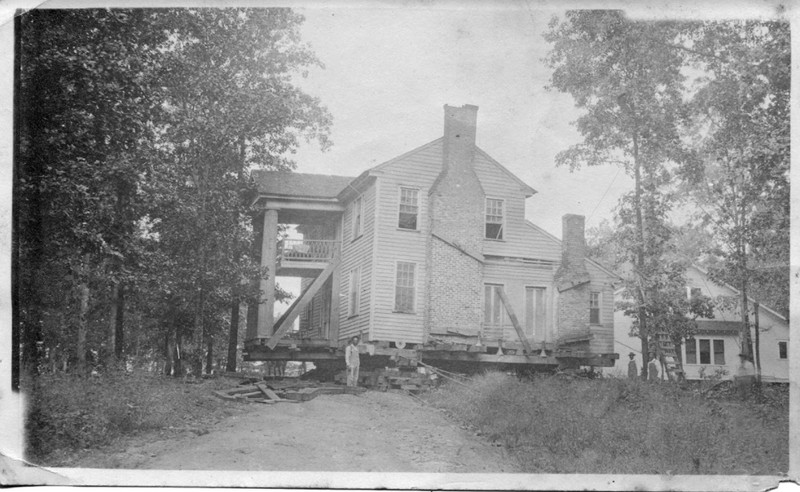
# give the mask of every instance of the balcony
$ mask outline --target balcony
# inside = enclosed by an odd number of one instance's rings
[[[341,241],[333,240],[285,239],[278,244],[277,274],[285,276],[313,277],[326,267],[338,253]]]

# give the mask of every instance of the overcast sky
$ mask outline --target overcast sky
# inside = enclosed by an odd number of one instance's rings
[[[302,34],[326,67],[313,70],[301,84],[309,93],[318,96],[333,114],[333,148],[323,153],[316,144],[305,145],[296,156],[298,172],[354,175],[443,135],[443,105],[479,105],[477,144],[538,192],[527,201],[526,217],[560,238],[562,216],[567,213],[584,214],[589,228],[610,215],[621,193],[630,188],[632,181],[615,167],[591,168],[574,173],[554,166],[554,155],[580,140],[571,123],[579,115],[570,96],[546,90],[551,72],[542,60],[549,48],[542,36],[551,17],[560,12],[528,9],[522,2],[502,7],[473,7],[465,9],[396,8],[368,9],[298,9],[306,18]]]

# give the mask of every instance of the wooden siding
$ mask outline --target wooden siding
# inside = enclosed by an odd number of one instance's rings
[[[424,315],[427,305],[426,267],[428,216],[428,191],[441,171],[442,147],[440,140],[419,148],[416,152],[407,154],[380,167],[378,182],[380,192],[377,214],[379,218],[375,244],[373,325],[371,334],[374,340],[399,341],[410,343],[422,343],[424,338]],[[416,264],[415,279],[416,286],[415,313],[394,313],[396,272],[397,261],[412,262]],[[416,231],[398,229],[398,211],[401,186],[419,189],[419,213]]]
[[[342,263],[340,267],[340,295],[338,301],[340,303],[338,340],[342,342],[355,335],[362,334],[369,337],[371,303],[373,238],[375,225],[375,204],[376,192],[374,182],[361,196],[363,200],[363,234],[357,238],[353,239],[353,204],[355,199],[349,201],[346,205],[346,209],[343,215],[342,253]],[[350,317],[348,311],[350,272],[354,269],[360,267],[360,302],[358,315]]]
[[[555,270],[536,266],[516,261],[507,261],[503,262],[487,262],[484,267],[484,283],[497,284],[502,285],[521,324],[525,329],[525,301],[524,296],[526,287],[542,287],[546,288],[547,321],[545,335],[548,342],[555,342],[555,309],[552,280]],[[501,338],[506,341],[517,342],[519,338],[508,317],[504,316],[502,326],[483,325],[483,337],[490,340]],[[528,339],[534,347],[544,341],[539,337],[532,337]]]

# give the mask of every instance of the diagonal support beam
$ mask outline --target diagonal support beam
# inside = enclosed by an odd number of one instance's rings
[[[306,307],[339,265],[340,259],[338,255],[331,262],[302,294],[297,298],[286,312],[281,317],[276,323],[274,332],[266,344],[270,349],[274,349],[282,337],[291,327],[296,318]]]
[[[501,300],[523,346],[526,354],[532,354],[533,350],[528,340],[525,335],[523,330],[507,296],[502,288],[498,291]]]

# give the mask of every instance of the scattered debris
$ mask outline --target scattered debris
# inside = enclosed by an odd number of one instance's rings
[[[363,393],[367,389],[298,380],[280,380],[258,381],[247,380],[238,386],[227,390],[212,391],[214,395],[225,400],[269,404],[281,402],[296,403],[310,400],[321,394],[356,394]]]

